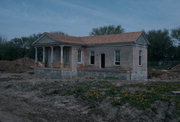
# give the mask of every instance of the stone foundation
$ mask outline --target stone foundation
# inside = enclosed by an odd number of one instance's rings
[[[77,71],[67,70],[53,69],[34,69],[35,74],[39,77],[46,78],[52,78],[56,79],[57,77],[57,79],[62,78],[72,78],[77,76]]]
[[[106,70],[102,69],[104,70],[86,70],[78,71],[78,76],[81,77],[89,77],[104,78],[111,77],[120,79],[121,80],[130,80],[130,74],[131,76],[130,72],[125,72],[114,70],[108,70],[110,69]]]
[[[88,77],[105,78],[109,77],[116,78],[122,80],[147,80],[147,72],[129,72],[114,70],[104,69],[100,70],[102,69],[94,70],[82,70],[76,71],[68,70],[52,69],[45,69],[41,68],[43,69],[36,69],[34,70],[36,75],[39,77],[46,78],[65,78],[82,77]]]
[[[142,72],[138,71],[140,72],[132,72],[131,75],[131,79],[134,80],[147,80],[148,75],[147,72],[148,71],[140,71]]]

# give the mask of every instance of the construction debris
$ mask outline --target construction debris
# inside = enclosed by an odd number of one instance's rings
[[[13,61],[9,61],[3,60],[5,61],[0,61],[0,71],[3,72],[18,73],[24,72],[32,70],[35,65],[35,64],[34,60],[27,57],[23,57],[25,58],[21,58]]]

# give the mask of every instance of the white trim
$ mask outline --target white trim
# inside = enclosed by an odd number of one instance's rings
[[[95,50],[90,50],[89,55],[89,65],[95,65],[95,51],[94,51]],[[91,64],[91,52],[93,51],[94,52],[94,64]]]
[[[77,64],[82,64],[82,49],[79,49],[76,51],[78,51],[77,55],[79,52],[79,50],[81,51],[80,56],[81,56],[81,60],[80,63],[77,59]],[[77,56],[78,59],[78,55]]]
[[[119,66],[121,65],[121,55],[121,51],[119,50],[114,50],[114,66]],[[120,59],[119,63],[120,63],[119,65],[116,64],[116,51],[119,51],[120,53]]]
[[[142,66],[143,58],[143,51],[140,49],[138,52],[138,66]],[[139,64],[139,63],[140,59],[139,61],[140,53],[141,51],[141,64]]]

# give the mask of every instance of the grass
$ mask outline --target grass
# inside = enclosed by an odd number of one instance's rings
[[[120,78],[114,77],[105,77],[104,80],[118,80]]]
[[[58,95],[59,96],[67,96],[72,95],[76,97],[77,99],[87,103],[92,106],[95,107],[99,105],[105,100],[110,103],[115,107],[121,106],[128,103],[130,105],[137,108],[138,109],[149,109],[155,112],[156,110],[155,102],[158,101],[173,103],[173,105],[175,105],[176,110],[174,111],[175,115],[180,117],[180,97],[179,95],[175,95],[171,92],[174,91],[180,91],[180,82],[158,82],[143,84],[132,84],[120,86],[117,86],[112,83],[114,81],[106,81],[101,80],[97,81],[77,82],[72,83],[74,84],[64,82],[64,84],[61,83],[63,82],[51,82],[39,83],[35,85],[26,82],[22,82],[9,86],[7,83],[7,89],[12,87],[18,90],[31,91],[35,91],[36,90],[40,92],[40,96],[43,97],[49,97]]]
[[[175,111],[176,115],[180,116],[180,97],[172,94],[172,91],[175,91],[180,89],[180,83],[178,82],[161,82],[142,84],[133,84],[121,86],[116,86],[110,83],[111,82],[102,81],[100,82],[89,83],[88,85],[83,84],[75,86],[74,88],[70,90],[72,95],[73,95],[86,101],[90,104],[98,105],[99,104],[108,97],[110,100],[109,102],[114,106],[121,106],[127,103],[128,103],[132,106],[142,110],[147,109],[149,109],[153,111],[156,111],[155,102],[158,101],[171,102],[175,103],[175,107],[178,109]],[[132,92],[125,89],[131,88],[132,89],[136,87],[137,88],[138,86],[139,90]],[[142,91],[141,89],[146,89]]]

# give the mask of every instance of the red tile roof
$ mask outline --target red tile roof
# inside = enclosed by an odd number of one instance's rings
[[[81,37],[77,37],[64,35],[53,33],[44,33],[55,39],[62,42],[66,43],[79,44],[86,45],[103,44],[120,43],[121,43],[125,42],[123,43],[133,42],[135,41],[139,38],[142,33],[143,32],[131,32],[127,33],[118,34],[104,35],[91,36]]]

